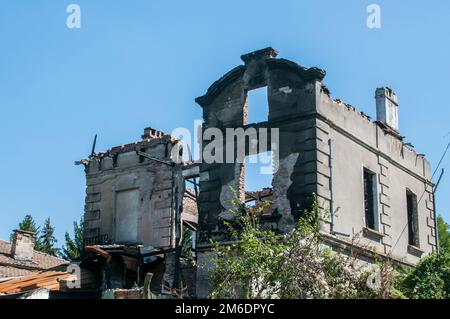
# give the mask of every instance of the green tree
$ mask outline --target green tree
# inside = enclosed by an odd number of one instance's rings
[[[50,217],[48,217],[45,221],[39,237],[40,245],[40,251],[50,255],[53,256],[57,256],[59,251],[59,249],[54,247],[56,246],[57,240],[54,235],[54,228],[51,224]]]
[[[19,223],[19,228],[20,230],[32,232],[37,233],[39,229],[39,227],[37,227],[35,222],[32,216],[30,215],[26,215],[22,221],[22,222]]]
[[[440,214],[437,219],[438,236],[439,244],[440,248],[443,249],[450,251],[450,225],[444,221],[443,217]]]
[[[67,231],[65,234],[65,244],[62,248],[62,253],[61,255],[64,259],[73,261],[79,259],[83,250],[83,216],[80,220],[79,225],[75,220],[73,223],[73,234],[74,238],[71,237]]]
[[[433,254],[422,259],[416,267],[408,270],[405,276],[401,281],[401,288],[406,296],[413,299],[450,299],[450,250],[443,249],[437,254]]]

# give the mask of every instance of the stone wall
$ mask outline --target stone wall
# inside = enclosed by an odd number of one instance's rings
[[[137,155],[135,150],[139,150],[159,160],[169,160],[172,148],[176,142],[169,136],[157,133],[150,137],[148,128],[141,141],[114,148],[104,153],[97,154],[89,160],[86,166],[86,180],[87,184],[86,193],[85,218],[85,239],[105,238],[105,234],[108,241],[115,243],[138,243],[159,248],[171,247],[174,243],[172,180],[172,167],[156,161]]]
[[[312,193],[317,191],[316,172],[320,167],[316,160],[316,139],[316,121],[314,116],[315,104],[315,81],[324,77],[324,71],[315,68],[307,69],[284,59],[276,59],[277,51],[268,48],[242,56],[245,66],[238,66],[213,84],[204,95],[196,100],[203,108],[203,116],[205,120],[203,127],[204,132],[209,128],[220,128],[225,136],[227,128],[267,128],[269,144],[266,149],[271,152],[271,128],[279,128],[279,141],[290,141],[279,145],[279,160],[277,164],[280,168],[275,174],[273,181],[274,197],[274,208],[281,217],[279,221],[279,228],[285,231],[293,227],[295,223],[294,218],[300,215],[309,208],[312,202]],[[243,165],[237,160],[233,163],[201,163],[200,170],[199,244],[208,242],[211,236],[219,238],[221,234],[220,221],[221,217],[227,214],[233,194],[229,188],[234,188],[238,193],[239,197],[243,199]],[[269,108],[268,121],[260,123],[247,123],[247,91],[267,86]],[[246,145],[246,156],[251,154],[250,147]],[[223,150],[227,146],[224,141]]]
[[[352,106],[331,98],[329,91],[322,83],[326,71],[315,68],[305,68],[293,62],[278,58],[275,50],[268,48],[241,56],[245,64],[233,69],[211,85],[205,94],[195,100],[203,107],[204,132],[209,128],[219,128],[225,137],[227,128],[279,128],[279,159],[272,183],[274,213],[280,216],[276,226],[279,231],[284,232],[294,227],[296,218],[309,209],[315,192],[319,201],[319,206],[330,215],[323,220],[321,229],[337,242],[351,244],[351,238],[361,235],[360,246],[408,264],[416,264],[419,258],[435,250],[435,238],[431,170],[428,160],[404,143],[397,131],[379,122],[372,122],[369,117],[358,111]],[[201,163],[200,168],[199,227],[198,232],[198,261],[207,265],[206,269],[211,267],[210,239],[227,240],[221,225],[221,219],[226,219],[232,197],[230,187],[236,189],[239,197],[243,199],[243,178],[245,167],[237,161],[233,163]],[[376,185],[377,231],[365,229],[363,178],[364,167],[376,174]],[[269,108],[268,121],[260,123],[247,123],[247,91],[261,87],[267,87]],[[407,189],[418,195],[419,247],[408,246],[406,196]],[[208,290],[207,272],[199,267],[197,275],[197,292],[199,297],[205,297]],[[246,155],[251,155],[251,148],[246,144]]]
[[[351,106],[332,99],[320,87],[318,82],[318,103],[317,108],[321,129],[332,144],[333,190],[333,207],[340,210],[334,219],[334,228],[336,232],[348,234],[352,236],[361,235],[361,245],[366,245],[379,252],[409,264],[415,264],[420,258],[436,249],[431,173],[431,166],[423,155],[419,154],[407,144],[395,133],[374,122]],[[363,167],[375,173],[377,178],[377,204],[379,219],[378,230],[379,234],[364,233],[363,187],[362,183]],[[406,195],[408,189],[418,196],[418,213],[419,247],[409,247],[408,242]],[[324,201],[329,202],[330,198],[323,197]]]

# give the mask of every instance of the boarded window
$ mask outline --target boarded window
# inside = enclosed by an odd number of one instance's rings
[[[132,243],[137,242],[138,236],[138,221],[140,206],[140,197],[138,189],[131,189],[133,190],[120,191],[116,193],[116,243]]]
[[[418,223],[417,196],[408,189],[406,193],[407,207],[408,229],[408,244],[414,246],[419,248]]]
[[[377,193],[376,174],[364,168],[364,200],[365,222],[366,227],[374,230],[378,230],[378,222],[377,199]]]

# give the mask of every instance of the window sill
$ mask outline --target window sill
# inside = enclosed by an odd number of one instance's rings
[[[408,245],[407,252],[408,250],[408,253],[417,257],[421,257],[425,252],[418,247],[412,245]]]
[[[363,233],[364,237],[365,237],[372,240],[380,242],[384,236],[385,235],[373,229],[367,228],[369,227],[364,227],[363,229]]]

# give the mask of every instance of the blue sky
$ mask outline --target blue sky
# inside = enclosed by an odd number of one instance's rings
[[[102,150],[138,139],[144,127],[149,126],[169,132],[176,127],[192,128],[194,119],[201,119],[201,109],[193,99],[203,94],[211,83],[231,68],[241,63],[239,55],[271,45],[279,50],[281,56],[307,66],[318,66],[328,71],[325,81],[333,96],[349,103],[375,118],[374,88],[386,85],[391,87],[398,93],[400,131],[435,167],[450,137],[450,103],[448,97],[450,62],[449,22],[450,2],[444,1],[344,1],[301,1],[217,1],[205,0],[177,1],[97,0],[61,1],[47,0],[9,1],[1,0],[0,5],[0,133],[1,137],[0,170],[0,238],[8,238],[10,232],[26,214],[32,214],[40,225],[50,215],[61,245],[64,232],[71,229],[72,222],[79,219],[83,211],[85,184],[83,169],[72,163],[89,155],[93,136],[98,133],[98,149]],[[444,178],[437,195],[439,211],[450,221],[450,171]],[[81,30],[71,30],[66,27],[66,8],[71,2],[81,6]],[[376,30],[366,28],[367,6],[374,2],[381,6],[382,29]],[[450,153],[441,166],[450,170]]]

